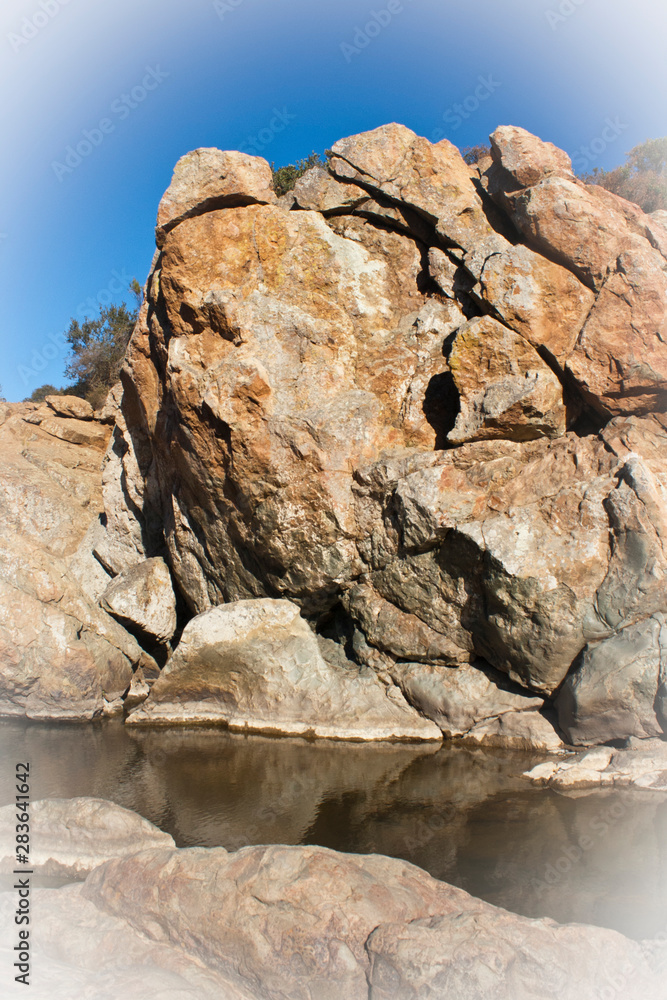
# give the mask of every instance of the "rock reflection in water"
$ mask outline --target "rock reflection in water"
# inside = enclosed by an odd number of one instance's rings
[[[129,731],[116,721],[84,726],[0,721],[0,755],[7,765],[0,776],[0,805],[12,800],[12,761],[30,759],[32,799],[88,795],[106,798],[137,811],[174,836],[178,846],[224,846],[229,849],[257,843],[318,844],[349,852],[375,852],[402,857],[479,897],[522,914],[611,926],[633,937],[649,937],[667,928],[667,797],[650,793],[612,792],[565,795],[527,785],[521,774],[543,757],[463,747],[399,744],[357,744],[245,736],[214,729],[162,729]]]

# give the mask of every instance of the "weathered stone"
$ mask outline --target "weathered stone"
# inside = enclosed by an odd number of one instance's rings
[[[373,671],[347,662],[343,665],[324,661],[315,636],[292,602],[266,599],[222,605],[194,618],[186,627],[176,651],[153,686],[147,700],[127,718],[130,724],[200,721],[226,722],[230,729],[347,739],[440,739],[439,729],[408,706],[397,687],[382,685]]]
[[[379,926],[369,937],[367,948],[371,964],[369,996],[374,1000],[448,1000],[455,997],[459,1000],[588,1000],[611,993],[619,982],[623,984],[623,996],[659,1000],[663,990],[659,972],[639,943],[631,942],[612,931],[580,925],[559,925],[547,920],[526,920],[504,910],[480,908],[476,910],[462,910],[455,919],[447,915]]]
[[[479,290],[475,289],[475,294],[484,302],[489,304],[502,321],[518,333],[536,349],[545,348],[562,368],[574,348],[580,333],[595,301],[595,294],[577,279],[569,270],[544,258],[526,246],[506,244],[502,249],[489,255],[467,254],[465,260],[465,265],[479,282]]]
[[[634,736],[642,738],[661,735],[667,731],[667,717],[656,716],[656,698],[661,677],[667,669],[667,628],[664,614],[630,626],[600,642],[586,647],[560,691],[556,703],[560,726],[572,744],[599,743]]]
[[[558,437],[564,433],[566,416],[561,385],[551,370],[525,340],[491,317],[471,319],[457,331],[450,345],[447,362],[460,398],[460,409],[454,428],[447,434],[447,440],[454,444],[483,439],[502,438],[520,441],[543,437]]]
[[[87,874],[99,865],[113,858],[126,856],[143,850],[175,847],[173,838],[136,813],[107,800],[85,797],[70,799],[52,799],[30,802],[30,867],[41,874],[79,876]],[[16,805],[8,805],[0,808],[0,843],[7,845],[14,843],[16,831]],[[0,872],[11,872],[16,866],[16,857],[14,852],[0,859]]]
[[[264,159],[235,151],[223,151],[213,148],[200,148],[186,154],[178,161],[169,187],[163,196],[158,209],[156,237],[158,246],[163,245],[166,234],[183,220],[217,208],[244,205],[254,203],[275,204],[276,198],[273,190],[271,168]]]
[[[539,765],[524,775],[535,784],[548,786],[564,792],[592,788],[626,787],[659,793],[667,793],[667,741],[656,739],[638,740],[632,737],[628,742],[633,744],[630,749],[615,750],[605,747],[598,747],[585,753],[569,756],[562,761]]]
[[[275,847],[249,847],[228,855],[223,849],[156,850],[109,862],[89,875],[81,894],[108,915],[123,919],[155,943],[177,945],[188,955],[260,1000],[340,1000],[413,1000],[428,996],[436,998],[493,996],[501,1000],[577,1000],[632,968],[632,979],[624,978],[624,995],[633,1000],[659,1000],[664,993],[662,979],[642,945],[609,930],[582,925],[562,926],[550,920],[530,920],[486,904],[402,861],[380,856],[347,855],[317,847]]]
[[[416,209],[432,223],[439,234],[463,248],[469,248],[476,242],[492,239],[495,234],[486,217],[481,200],[472,181],[469,169],[459,152],[447,139],[433,145],[404,126],[393,123],[365,133],[340,140],[333,145],[330,168],[336,176],[351,180]]]
[[[186,598],[197,613],[220,601],[286,593],[310,611],[333,605],[341,583],[358,573],[352,493],[353,469],[391,446],[418,445],[431,449],[439,437],[422,405],[431,381],[443,371],[442,341],[464,319],[456,306],[429,301],[418,289],[421,255],[412,241],[357,219],[348,219],[357,239],[339,237],[317,213],[254,206],[214,212],[185,221],[167,236],[159,278],[150,281],[149,300],[159,297],[172,332],[166,375],[170,384],[170,420],[159,406],[160,388],[153,352],[167,349],[151,304],[152,335],[140,320],[128,354],[129,374],[139,391],[145,430],[134,415],[131,433],[148,435],[158,470],[170,566]],[[125,479],[140,494],[143,479],[135,472]],[[194,450],[188,442],[193,436],[202,443]]]
[[[168,567],[162,558],[151,558],[128,569],[113,580],[105,591],[100,600],[101,607],[130,630],[145,633],[159,642],[168,642],[173,636],[177,626],[176,601]]]
[[[318,211],[323,213],[343,209],[351,210],[362,202],[368,199],[368,192],[354,184],[343,184],[331,176],[327,170],[322,167],[314,167],[308,171],[297,180],[293,191],[296,204],[301,209]]]
[[[33,1000],[138,1000],[260,1000],[245,990],[240,991],[179,948],[154,941],[139,933],[124,919],[104,913],[82,895],[82,885],[78,884],[56,889],[31,889],[30,961],[29,994]],[[3,926],[13,926],[16,908],[16,890],[0,893],[0,920]],[[0,960],[5,968],[12,969],[16,958],[12,936],[6,934],[0,942]],[[25,984],[8,977],[3,989],[3,997],[15,1000],[26,993]]]
[[[70,395],[48,395],[44,398],[46,403],[57,416],[75,418],[79,420],[91,420],[93,417],[93,409],[89,402],[79,397]]]
[[[583,389],[592,405],[606,414],[641,413],[667,409],[667,275],[664,270],[664,261],[645,245],[646,249],[635,249],[619,254],[616,265],[602,285],[598,297],[582,330],[574,351],[567,360],[567,370]]]
[[[515,180],[517,189],[531,186],[548,176],[556,176],[574,180],[574,175],[570,158],[567,154],[551,143],[541,140],[524,129],[513,126],[499,126],[490,137],[493,159]]]
[[[480,661],[474,664],[451,667],[420,663],[397,663],[391,672],[408,701],[427,717],[433,720],[447,737],[461,736],[470,732],[478,723],[493,720],[505,713],[524,713],[527,709],[542,708],[544,700],[509,683],[504,675]]]
[[[150,661],[132,637],[82,592],[70,566],[75,562],[79,548],[101,504],[98,450],[55,440],[40,427],[24,423],[22,407],[4,425],[0,439],[0,509],[2,533],[0,548],[0,713],[38,718],[88,719],[117,710],[117,703],[131,682],[133,664]]]
[[[54,437],[73,444],[104,450],[107,446],[109,434],[106,428],[92,421],[65,418],[52,416],[43,418],[40,422],[40,428]]]

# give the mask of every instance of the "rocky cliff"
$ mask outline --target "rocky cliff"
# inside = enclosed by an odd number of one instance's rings
[[[205,149],[183,156],[158,210],[157,250],[122,376],[122,397],[104,462],[103,517],[89,528],[85,546],[95,559],[77,578],[97,616],[131,630],[134,695],[131,723],[216,719],[241,728],[368,738],[463,736],[480,741],[546,747],[661,736],[667,728],[667,552],[667,229],[626,201],[576,179],[566,154],[521,129],[501,126],[492,136],[492,156],[470,168],[447,140],[434,145],[395,123],[336,143],[326,169],[313,168],[280,200],[273,194],[269,164],[246,154]]]

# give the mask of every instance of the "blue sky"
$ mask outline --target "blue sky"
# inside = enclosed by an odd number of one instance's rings
[[[3,154],[0,160],[0,383],[8,400],[20,399],[45,382],[63,385],[65,353],[60,338],[72,315],[95,314],[97,303],[124,299],[120,288],[135,276],[143,284],[152,258],[156,209],[178,157],[197,146],[255,149],[277,166],[329,146],[338,138],[398,120],[433,141],[445,136],[460,147],[480,142],[499,124],[519,124],[567,150],[580,168],[616,166],[631,147],[648,138],[667,134],[667,59],[667,5],[658,0],[400,0],[3,0],[0,16],[0,75]],[[77,145],[87,154],[77,162]]]

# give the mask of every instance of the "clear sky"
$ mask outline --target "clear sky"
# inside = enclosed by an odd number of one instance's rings
[[[122,289],[133,276],[144,282],[154,250],[153,231],[157,207],[178,157],[201,145],[255,151],[280,165],[328,147],[337,139],[396,120],[434,141],[445,136],[460,147],[481,142],[499,124],[518,124],[569,151],[578,169],[616,166],[639,141],[667,134],[667,4],[660,0],[330,0],[3,0],[0,15],[2,154],[0,161],[0,383],[8,400],[22,399],[42,383],[63,384],[64,352],[59,338],[73,315],[96,314],[96,303],[124,299]]]

